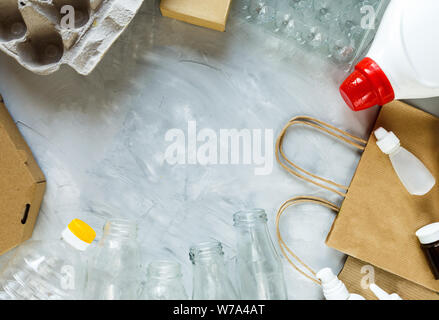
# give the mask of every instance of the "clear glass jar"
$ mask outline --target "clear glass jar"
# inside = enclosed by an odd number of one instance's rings
[[[140,260],[139,247],[137,241],[137,224],[131,221],[122,219],[112,219],[105,224],[103,236],[100,240],[92,255],[93,258],[89,261],[86,294],[87,299],[104,300],[118,300],[137,299],[138,295],[140,279]]]
[[[188,298],[182,279],[181,266],[179,263],[171,261],[154,261],[149,264],[147,274],[147,278],[143,295],[143,298],[149,300],[187,300]]]
[[[222,248],[222,244],[218,242],[204,242],[190,248],[190,259],[193,265],[193,300],[230,300],[237,299],[238,296],[227,273],[224,261],[224,254]]]
[[[284,279],[282,263],[280,257],[276,251],[268,230],[267,223],[267,215],[263,209],[253,209],[251,210],[241,211],[234,214],[234,223],[237,233],[237,266],[241,298],[251,300],[282,300],[287,299],[287,293]]]

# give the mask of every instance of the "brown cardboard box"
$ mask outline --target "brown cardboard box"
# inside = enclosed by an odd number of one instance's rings
[[[231,0],[161,0],[160,7],[162,15],[196,25],[220,31],[225,31],[226,22],[227,20],[231,3]]]
[[[4,104],[0,95],[0,254],[3,254],[31,237],[38,214],[45,190],[46,184],[45,178],[41,170],[35,160],[30,149],[24,140]]]

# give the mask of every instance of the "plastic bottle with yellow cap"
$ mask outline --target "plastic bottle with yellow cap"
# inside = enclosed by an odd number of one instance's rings
[[[73,300],[82,298],[85,285],[86,269],[82,255],[82,252],[88,248],[95,238],[96,233],[89,225],[79,219],[75,219],[62,231],[60,240],[28,241],[18,248],[14,256],[0,275],[0,300],[59,300],[64,299]]]

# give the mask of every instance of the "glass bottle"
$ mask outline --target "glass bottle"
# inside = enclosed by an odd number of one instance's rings
[[[93,253],[93,258],[89,262],[86,295],[87,299],[104,300],[118,300],[137,299],[140,280],[140,262],[139,247],[136,239],[137,235],[137,224],[131,221],[122,219],[112,219],[105,224],[103,236],[99,242]]]
[[[147,274],[147,278],[143,296],[146,300],[187,300],[188,297],[184,287],[182,279],[181,266],[179,263],[171,261],[154,261],[149,264]]]
[[[240,292],[242,299],[255,300],[280,300],[287,299],[287,293],[284,279],[283,270],[280,258],[276,251],[270,236],[267,225],[267,215],[263,209],[253,209],[235,213],[234,218],[234,223],[237,233],[237,264]]]
[[[230,300],[237,299],[238,297],[230,279],[229,279],[224,261],[222,246],[220,242],[204,242],[190,248],[190,259],[193,265],[193,300]]]

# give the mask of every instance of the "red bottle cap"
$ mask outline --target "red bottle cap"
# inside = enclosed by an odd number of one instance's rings
[[[355,70],[343,83],[340,87],[340,92],[343,98],[350,108],[355,111],[363,110],[378,105],[383,105],[394,100],[395,96],[394,91],[390,82],[385,74],[376,62],[371,59],[366,57],[356,65]]]

